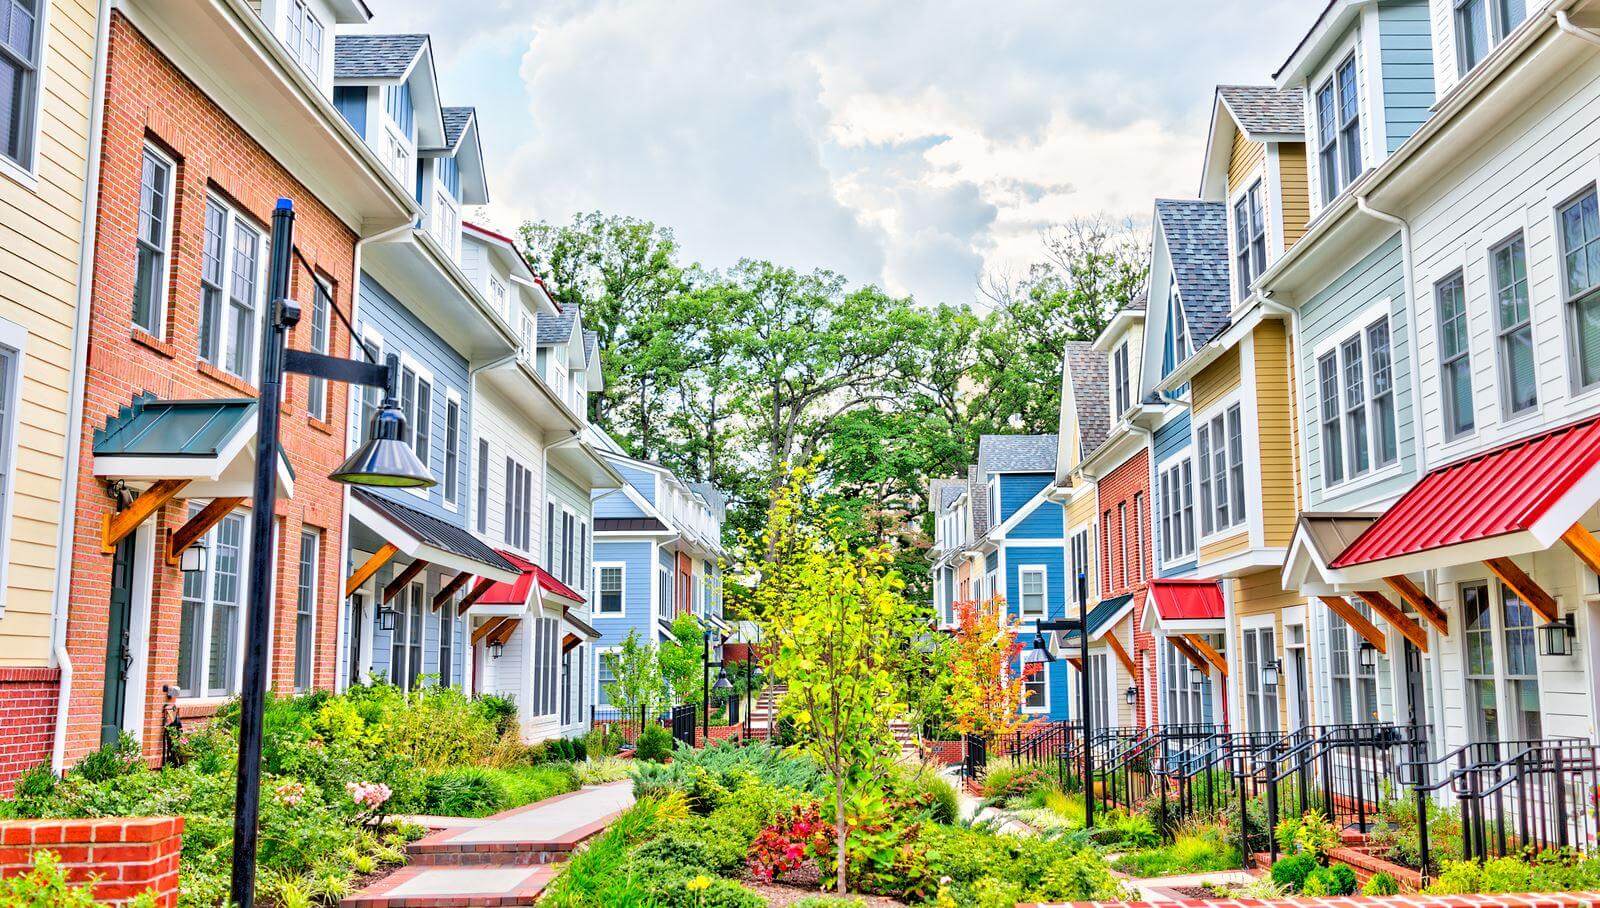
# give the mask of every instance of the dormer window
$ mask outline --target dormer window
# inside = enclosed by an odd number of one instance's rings
[[[1253,282],[1266,269],[1266,229],[1264,212],[1262,183],[1258,179],[1234,205],[1235,255],[1238,299],[1242,301],[1249,296]]]
[[[312,10],[307,0],[295,0],[289,5],[286,44],[291,55],[302,68],[315,79],[321,80],[324,37],[326,32],[325,26]]]
[[[387,164],[403,184],[410,184],[415,176],[412,167],[412,150],[415,134],[415,114],[409,82],[384,87],[384,107],[389,122],[384,134],[382,149]]]
[[[1464,76],[1473,69],[1526,17],[1526,4],[1521,0],[1455,0],[1455,30],[1457,37],[1458,70]]]
[[[1188,345],[1186,320],[1183,312],[1177,284],[1173,280],[1169,293],[1169,335],[1171,342],[1169,353],[1169,370],[1176,367],[1187,357]]]
[[[990,477],[987,488],[988,512],[991,525],[997,525],[1001,522],[999,518],[999,482],[997,477]]]
[[[1363,172],[1360,133],[1359,97],[1355,57],[1353,51],[1317,91],[1315,97],[1318,129],[1319,159],[1323,205],[1329,204]]]
[[[1112,380],[1114,391],[1112,421],[1116,421],[1131,405],[1131,384],[1128,342],[1123,342],[1117,346],[1113,353],[1112,360],[1113,375]]]

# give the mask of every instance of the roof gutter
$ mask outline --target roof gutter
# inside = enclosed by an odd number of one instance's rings
[[[1416,366],[1419,340],[1416,313],[1417,312],[1411,226],[1405,218],[1371,207],[1366,193],[1357,197],[1358,208],[1363,213],[1380,221],[1396,226],[1400,229],[1407,315],[1407,332],[1413,366],[1410,370],[1412,390],[1412,407],[1416,409],[1421,399],[1421,382],[1419,370]],[[1427,461],[1424,435],[1419,426],[1413,424],[1413,439],[1416,450],[1418,476],[1427,472]]]

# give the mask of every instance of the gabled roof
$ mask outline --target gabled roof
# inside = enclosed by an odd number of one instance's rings
[[[575,313],[571,310],[564,310],[556,314],[540,314],[537,319],[537,336],[536,343],[541,346],[562,344],[570,341],[575,320]]]
[[[1250,139],[1259,139],[1263,136],[1301,136],[1304,131],[1304,108],[1301,93],[1295,89],[1279,89],[1273,86],[1222,85],[1217,87],[1218,97]]]
[[[1225,203],[1190,200],[1158,199],[1156,203],[1157,220],[1165,241],[1186,318],[1191,348],[1197,348],[1210,340],[1226,325],[1231,307],[1231,289],[1227,235],[1227,216]]]
[[[586,359],[592,362],[596,354],[598,346],[598,331],[594,330],[585,330],[583,335],[584,343],[584,350]]]
[[[457,146],[475,115],[475,108],[469,106],[465,107],[442,107],[442,114],[444,122],[445,148],[453,150]]]
[[[941,512],[947,508],[966,490],[967,484],[965,479],[959,478],[935,478],[930,482],[929,493],[930,504],[936,512]]]
[[[722,492],[709,482],[699,481],[686,482],[688,488],[705,499],[712,513],[720,521],[724,520],[726,515],[726,499]],[[595,333],[593,332],[586,332],[586,336]]]
[[[977,465],[971,465],[968,469],[967,483],[973,523],[974,538],[981,538],[988,532],[989,524],[985,476]]]
[[[428,41],[428,36],[423,34],[341,34],[336,37],[334,59],[335,79],[370,80],[396,80],[405,77]]]
[[[1038,435],[985,435],[980,438],[978,456],[978,471],[984,479],[991,473],[1004,472],[1047,472],[1052,474],[1055,470],[1059,440],[1056,434]]]
[[[1078,424],[1080,457],[1098,448],[1104,441],[1109,431],[1108,382],[1108,359],[1106,354],[1095,349],[1093,343],[1084,341],[1069,341],[1066,345],[1065,360],[1072,387],[1072,395]]]

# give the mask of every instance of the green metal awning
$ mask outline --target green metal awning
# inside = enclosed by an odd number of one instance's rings
[[[1088,612],[1087,621],[1090,643],[1098,640],[1132,610],[1134,596],[1130,593],[1101,601]],[[1076,641],[1078,636],[1077,631],[1066,631],[1061,636],[1063,644]]]
[[[253,489],[257,404],[255,399],[165,400],[142,393],[93,433],[94,472],[97,477],[122,480],[135,487],[165,480],[187,480],[184,498],[250,497]],[[280,454],[279,473],[280,495],[292,496],[294,473],[286,458]]]

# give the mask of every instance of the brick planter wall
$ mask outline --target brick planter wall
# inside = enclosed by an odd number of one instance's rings
[[[928,760],[943,765],[958,765],[962,763],[964,756],[964,746],[962,741],[925,741],[923,745],[924,753]]]
[[[61,860],[62,869],[75,884],[97,879],[93,890],[97,901],[119,905],[148,890],[154,891],[156,905],[166,908],[176,905],[179,891],[178,878],[179,855],[184,819],[167,818],[83,819],[14,821],[0,823],[0,879],[25,874],[32,866],[34,853],[44,849],[55,853]]]
[[[0,798],[11,796],[17,778],[23,771],[50,760],[60,674],[57,668],[0,667],[0,728],[5,729],[5,736],[0,741]]]
[[[1224,900],[1185,899],[1160,903],[1160,908],[1212,908],[1217,905],[1232,908],[1586,908],[1600,902],[1600,893],[1592,892],[1546,894],[1457,895],[1447,896],[1410,895],[1383,897],[1367,897],[1357,896],[1271,900],[1244,899]],[[1108,908],[1115,905],[1124,908],[1156,908],[1150,902],[1081,902],[1077,903],[1061,903],[1060,908]],[[1041,905],[1017,907],[1020,908],[1048,908]]]

